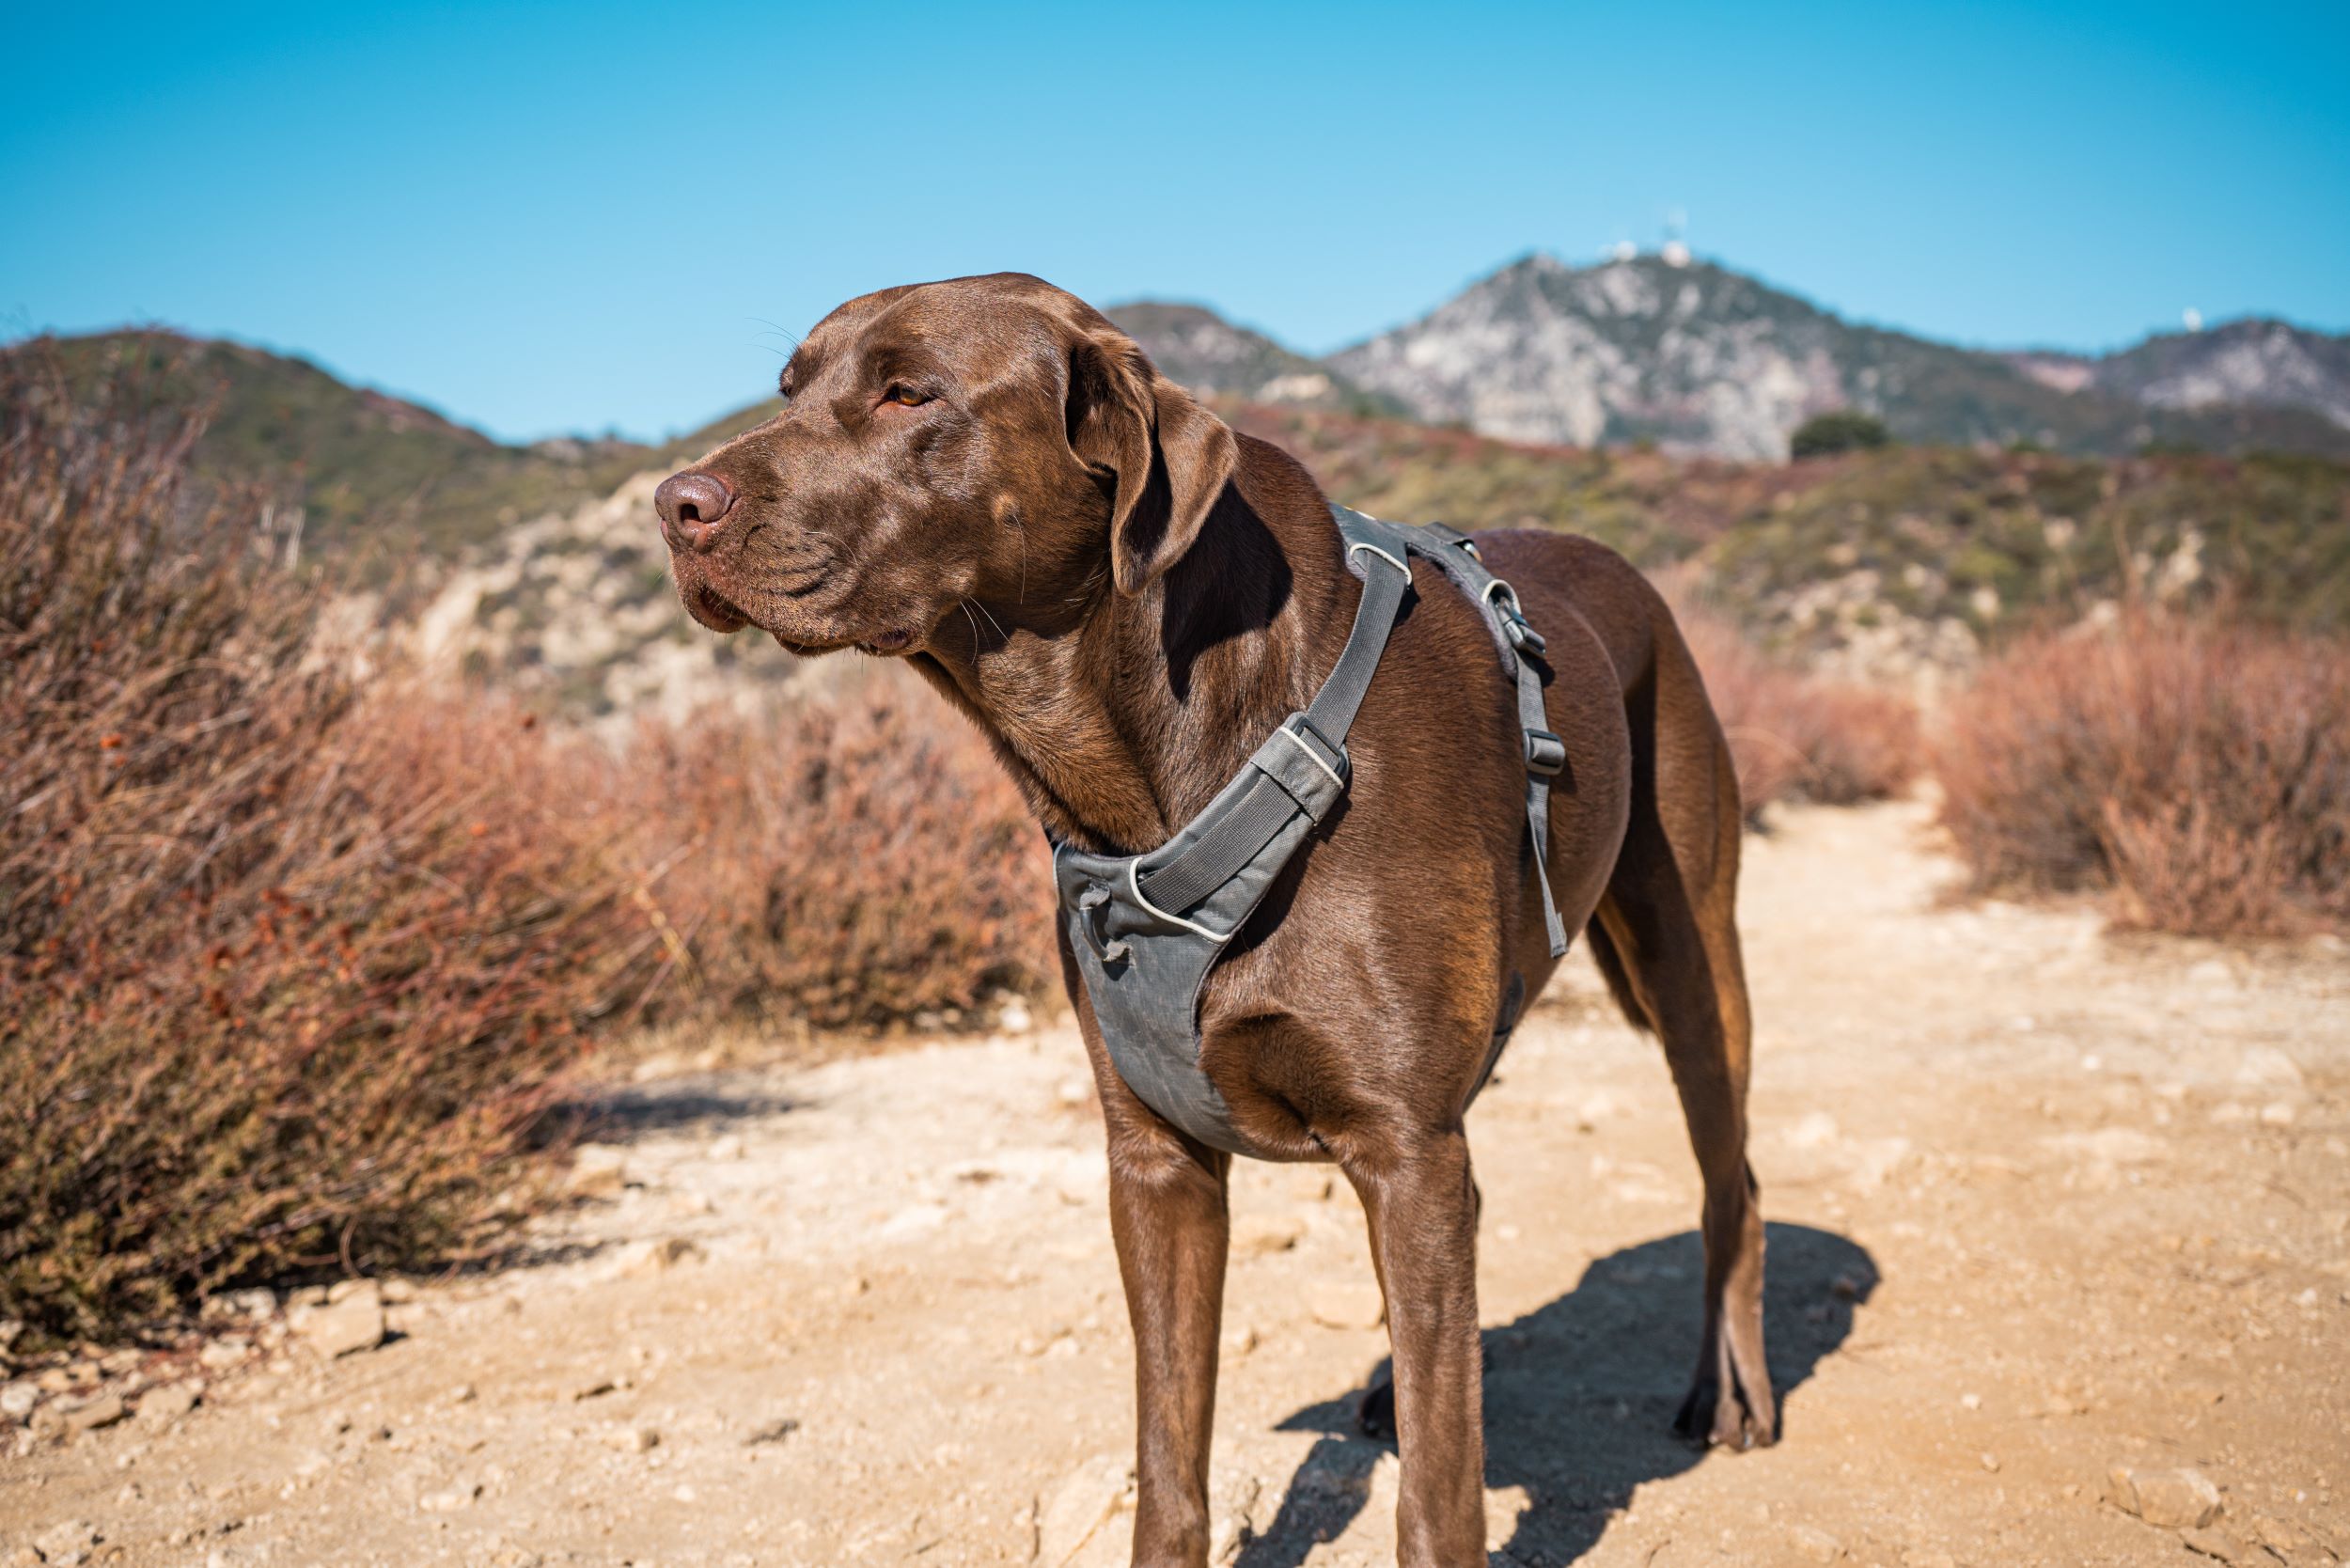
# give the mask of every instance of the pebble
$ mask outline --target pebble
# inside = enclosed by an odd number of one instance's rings
[[[2305,1550],[2310,1546],[2310,1538],[2296,1527],[2270,1516],[2261,1515],[2253,1519],[2251,1527],[2253,1535],[2262,1544],[2281,1556]]]
[[[1292,1214],[1245,1215],[1232,1227],[1230,1247],[1233,1255],[1245,1259],[1253,1259],[1291,1250],[1305,1234],[1307,1227],[1302,1217]]]
[[[727,1134],[712,1142],[707,1151],[707,1158],[713,1163],[728,1163],[740,1161],[745,1157],[745,1143],[739,1135]]]
[[[380,1284],[372,1280],[345,1281],[350,1288],[325,1305],[300,1309],[291,1319],[292,1329],[318,1354],[330,1359],[375,1348],[383,1342],[385,1331],[385,1318]]]
[[[88,1555],[101,1542],[100,1532],[86,1521],[66,1520],[33,1538],[32,1544],[45,1562],[52,1565],[76,1565],[87,1560]]]
[[[615,1198],[629,1184],[625,1150],[612,1145],[586,1144],[576,1150],[566,1185],[573,1196],[584,1198]]]
[[[2180,1540],[2189,1550],[2223,1562],[2233,1563],[2253,1560],[2242,1545],[2220,1530],[2207,1528],[2196,1528],[2184,1530]]]
[[[1789,1531],[1789,1542],[1796,1556],[1809,1562],[1827,1564],[1836,1562],[1844,1554],[1841,1543],[1833,1535],[1822,1529],[1808,1526],[1795,1526]]]
[[[1330,1328],[1375,1329],[1385,1319],[1384,1300],[1376,1285],[1369,1282],[1334,1282],[1316,1286],[1308,1304],[1313,1320]]]
[[[616,1266],[616,1273],[629,1277],[659,1276],[683,1264],[701,1261],[706,1255],[705,1250],[697,1243],[686,1237],[671,1236],[657,1240],[634,1243],[623,1251]]]
[[[240,1366],[246,1360],[251,1349],[249,1341],[240,1338],[231,1337],[209,1342],[199,1350],[197,1357],[200,1365],[211,1371],[225,1371]]]
[[[623,1452],[648,1452],[661,1444],[661,1435],[657,1429],[648,1426],[619,1427],[604,1433],[601,1438],[605,1446]]]
[[[2222,1498],[2216,1485],[2198,1470],[2187,1468],[2142,1470],[2118,1465],[2109,1471],[2107,1496],[2114,1505],[2152,1525],[2172,1529],[2195,1529],[2210,1525],[2222,1513]]]
[[[0,1416],[20,1419],[28,1415],[39,1401],[40,1390],[35,1383],[21,1380],[11,1382],[0,1388]]]
[[[124,1401],[118,1393],[109,1391],[99,1395],[65,1413],[65,1423],[69,1430],[79,1433],[92,1431],[112,1425],[123,1419],[128,1413]]]
[[[182,1381],[160,1386],[147,1392],[139,1401],[136,1416],[144,1425],[162,1425],[182,1419],[196,1407],[199,1398],[199,1389],[194,1382]]]
[[[1133,1482],[1132,1466],[1120,1459],[1101,1455],[1065,1476],[1039,1509],[1037,1568],[1063,1568],[1089,1543],[1125,1500]]]
[[[435,1513],[454,1513],[471,1505],[479,1495],[481,1488],[478,1483],[462,1482],[445,1489],[427,1494],[418,1498],[418,1507],[421,1512]]]
[[[2232,967],[2220,958],[2210,958],[2199,962],[2187,967],[2184,977],[2189,984],[2213,992],[2233,992],[2239,988],[2237,978]]]
[[[276,1313],[278,1302],[274,1294],[268,1289],[256,1287],[221,1293],[206,1298],[202,1304],[201,1314],[206,1321],[222,1321],[239,1319],[262,1319],[272,1317]]]

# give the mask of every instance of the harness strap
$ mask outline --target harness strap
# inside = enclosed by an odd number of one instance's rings
[[[1352,773],[1345,743],[1413,580],[1407,557],[1417,554],[1437,567],[1471,598],[1492,628],[1507,672],[1514,679],[1527,772],[1526,813],[1551,957],[1563,956],[1569,940],[1556,904],[1547,867],[1550,780],[1567,767],[1564,744],[1546,725],[1539,660],[1545,642],[1527,621],[1512,588],[1484,566],[1474,542],[1460,531],[1434,523],[1406,530],[1336,509],[1350,566],[1365,584],[1345,648],[1305,713],[1292,715],[1250,760],[1247,782],[1186,848],[1156,867],[1135,866],[1133,886],[1155,910],[1178,914],[1198,904],[1251,864],[1301,811],[1318,824],[1343,792]],[[1298,753],[1339,787],[1335,793],[1299,786],[1292,753]]]
[[[1547,729],[1540,672],[1533,661],[1545,651],[1544,641],[1527,621],[1512,588],[1485,568],[1474,541],[1465,534],[1441,524],[1420,525],[1421,533],[1463,553],[1475,566],[1474,572],[1450,572],[1465,587],[1481,578],[1482,587],[1473,589],[1481,602],[1480,605],[1506,643],[1505,663],[1514,677],[1528,773],[1527,815],[1551,957],[1562,957],[1569,940],[1556,904],[1547,867],[1550,779],[1565,771],[1567,760],[1563,740]]]
[[[1266,745],[1279,743],[1302,748],[1308,759],[1343,786],[1351,771],[1344,744],[1384,651],[1412,575],[1403,561],[1374,545],[1350,545],[1388,564],[1392,571],[1370,567],[1348,640],[1329,676],[1303,714],[1293,715]],[[1292,793],[1272,771],[1259,765],[1241,797],[1188,850],[1162,865],[1138,872],[1136,883],[1141,895],[1159,909],[1179,912],[1192,907],[1250,863],[1297,812],[1304,809],[1319,823],[1324,812]]]
[[[1520,721],[1527,742],[1528,763],[1527,813],[1538,884],[1540,887],[1551,958],[1560,958],[1567,951],[1568,936],[1556,904],[1547,867],[1550,778],[1563,770],[1566,758],[1562,740],[1547,729],[1540,676],[1531,660],[1522,653],[1515,659]]]

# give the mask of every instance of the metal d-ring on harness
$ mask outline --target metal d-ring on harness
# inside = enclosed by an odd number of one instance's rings
[[[1467,536],[1439,525],[1397,525],[1333,506],[1349,570],[1365,583],[1347,645],[1307,710],[1284,720],[1205,808],[1164,845],[1137,856],[1103,855],[1055,843],[1056,886],[1068,936],[1113,1063],[1129,1087],[1160,1116],[1213,1147],[1240,1152],[1227,1105],[1198,1064],[1197,1001],[1207,972],[1299,847],[1344,796],[1352,773],[1346,740],[1412,582],[1409,561],[1415,556],[1440,569],[1482,612],[1516,688],[1528,774],[1527,817],[1553,958],[1566,951],[1566,933],[1553,899],[1546,865],[1550,780],[1566,766],[1564,744],[1546,728],[1539,666],[1544,641],[1527,622],[1513,589],[1486,569]],[[1513,1019],[1504,1018],[1494,1055]]]

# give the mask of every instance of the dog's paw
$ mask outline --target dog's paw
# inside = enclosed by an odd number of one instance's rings
[[[1736,1452],[1772,1446],[1777,1440],[1775,1411],[1753,1412],[1734,1387],[1725,1388],[1714,1378],[1703,1378],[1692,1387],[1672,1425],[1677,1435],[1701,1448],[1723,1448]]]

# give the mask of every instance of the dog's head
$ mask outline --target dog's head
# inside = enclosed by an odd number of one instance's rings
[[[843,304],[808,333],[781,373],[784,410],[661,484],[655,499],[683,604],[697,621],[724,633],[755,623],[796,653],[856,647],[886,654],[916,651],[966,599],[1033,613],[1038,626],[1070,615],[1105,581],[1120,593],[1139,593],[1189,546],[1235,468],[1236,441],[1225,423],[1155,371],[1136,343],[1087,304],[1031,276],[1007,274],[891,289]]]

